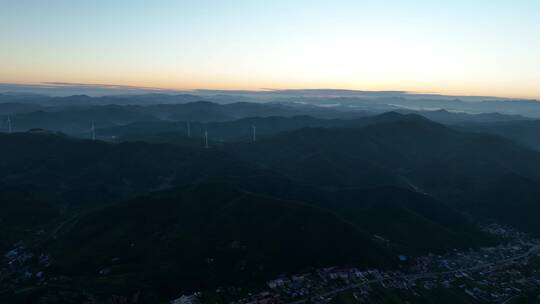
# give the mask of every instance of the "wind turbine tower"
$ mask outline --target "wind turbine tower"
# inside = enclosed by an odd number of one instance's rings
[[[12,133],[12,122],[10,117],[9,115],[7,119],[8,129],[8,133]]]
[[[206,129],[204,135],[205,144],[205,148],[207,149],[209,148],[208,141],[208,132]]]
[[[256,126],[254,125],[252,125],[252,139],[254,143],[256,140]]]
[[[91,129],[91,133],[92,139],[94,142],[96,138],[95,127],[94,121],[92,120]]]
[[[187,131],[187,136],[190,137],[191,133],[190,126],[190,122],[188,121],[186,121]]]

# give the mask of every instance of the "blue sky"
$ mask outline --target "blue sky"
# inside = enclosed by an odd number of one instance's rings
[[[540,1],[527,0],[509,1],[316,1],[173,1],[169,0],[141,1],[118,0],[114,1],[58,1],[0,0],[0,64],[0,82],[23,83],[56,82],[99,83],[184,89],[338,88],[372,90],[398,90],[460,94],[540,98]]]

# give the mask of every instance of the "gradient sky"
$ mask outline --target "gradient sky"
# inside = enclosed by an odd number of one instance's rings
[[[12,83],[66,82],[81,83],[100,83],[182,89],[338,88],[368,90],[399,90],[453,94],[540,98],[540,0],[371,1],[273,0],[256,1],[106,0],[83,1],[75,0],[0,0],[0,82]]]

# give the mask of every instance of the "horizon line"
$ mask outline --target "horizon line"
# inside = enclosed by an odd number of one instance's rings
[[[55,82],[0,82],[0,93],[32,93],[23,91],[17,92],[7,91],[2,90],[1,86],[5,86],[28,87],[36,89],[51,90],[58,88],[74,89],[81,88],[101,90],[126,90],[134,92],[139,91],[140,94],[148,94],[152,92],[167,94],[168,93],[200,93],[231,94],[236,93],[240,94],[259,93],[290,93],[303,91],[308,92],[321,92],[325,91],[330,92],[339,92],[373,94],[381,94],[385,93],[390,94],[411,95],[418,95],[462,98],[492,98],[499,99],[540,101],[540,97],[514,97],[497,95],[449,94],[433,91],[420,91],[416,90],[412,91],[402,90],[368,90],[345,88],[331,88],[327,87],[315,88],[272,88],[264,87],[257,89],[232,89],[210,88],[200,88],[184,89],[165,87],[126,85],[122,84],[92,83],[68,82],[53,81]],[[117,94],[122,96],[122,93]]]

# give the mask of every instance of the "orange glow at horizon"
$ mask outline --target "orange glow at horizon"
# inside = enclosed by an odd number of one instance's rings
[[[242,81],[237,83],[229,81],[216,81],[210,82],[206,81],[198,81],[178,83],[173,81],[161,82],[157,82],[153,79],[133,81],[134,80],[117,80],[113,82],[106,82],[98,78],[84,79],[74,81],[58,80],[58,79],[42,81],[6,81],[0,78],[0,83],[6,83],[26,85],[73,85],[77,84],[93,86],[120,87],[126,87],[156,90],[187,91],[206,90],[228,90],[233,91],[237,90],[256,91],[281,90],[324,89],[370,91],[399,91],[417,94],[437,94],[451,96],[479,96],[494,97],[514,99],[535,99],[540,100],[540,95],[534,92],[536,88],[532,88],[521,90],[510,89],[503,87],[494,88],[490,87],[485,88],[470,86],[464,86],[461,88],[438,85],[428,85],[412,86],[400,85],[388,86],[387,84],[365,83],[366,84],[336,83],[329,84],[327,83],[305,83],[301,82],[293,83],[273,82],[273,83],[250,81],[252,82]]]

